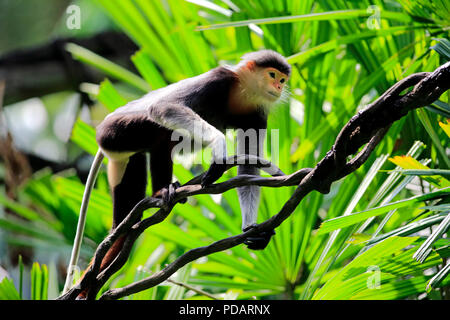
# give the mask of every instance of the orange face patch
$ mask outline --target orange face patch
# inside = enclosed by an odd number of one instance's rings
[[[288,76],[285,74],[274,68],[270,67],[266,68],[265,69],[266,76],[268,75],[272,80],[282,85],[284,85],[288,79]]]
[[[268,94],[272,95],[274,98],[278,98],[280,96],[283,89],[288,79],[287,75],[274,68],[270,67],[268,67],[263,70],[265,82],[266,82],[266,86]]]

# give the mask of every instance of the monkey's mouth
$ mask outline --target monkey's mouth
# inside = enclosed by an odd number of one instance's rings
[[[274,97],[279,98],[280,96],[281,95],[277,93],[272,91],[267,91],[268,94]]]

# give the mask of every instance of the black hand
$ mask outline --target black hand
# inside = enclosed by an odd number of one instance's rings
[[[181,185],[177,180],[176,182],[169,184],[168,187],[163,188],[159,191],[157,193],[156,197],[159,197],[163,200],[166,205],[171,204],[176,194],[176,189],[180,187]],[[184,198],[177,201],[180,203],[186,203],[187,199],[188,198]]]
[[[178,181],[175,182],[170,184],[168,190],[169,188],[169,198],[171,202],[175,196],[176,190],[177,189],[182,186],[181,185]],[[178,201],[178,202],[182,204],[183,204],[187,202],[187,198],[183,198]]]
[[[201,185],[204,187],[213,183],[221,177],[226,170],[226,165],[224,160],[222,164],[215,163],[215,162],[211,164],[210,168],[208,170],[202,178]]]
[[[244,240],[244,244],[246,244],[249,249],[254,250],[261,250],[265,248],[268,244],[269,243],[272,236],[275,235],[275,231],[272,229],[270,230],[261,232],[251,237],[249,237]],[[254,225],[249,226],[247,227],[243,230],[244,232],[256,227],[255,223]]]

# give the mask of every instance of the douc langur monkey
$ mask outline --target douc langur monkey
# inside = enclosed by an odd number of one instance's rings
[[[203,74],[189,78],[151,92],[139,99],[131,102],[109,114],[97,127],[96,139],[100,147],[89,174],[82,202],[75,241],[65,287],[65,292],[71,285],[73,268],[77,263],[89,197],[104,155],[108,158],[107,173],[113,201],[113,220],[112,229],[116,228],[137,203],[145,197],[147,174],[146,152],[150,152],[150,168],[153,196],[170,199],[170,190],[174,190],[180,184],[172,182],[173,163],[171,157],[172,150],[177,142],[170,139],[173,131],[182,129],[188,132],[193,140],[200,140],[203,146],[209,146],[212,150],[212,163],[201,182],[203,186],[213,183],[225,172],[224,160],[227,154],[224,131],[228,128],[247,130],[252,129],[266,129],[268,111],[285,93],[284,88],[291,71],[291,67],[283,56],[271,50],[263,50],[245,54],[238,65],[217,67]],[[259,201],[259,186],[244,186],[237,189],[242,213],[242,230],[246,231],[255,226]],[[271,230],[247,239],[244,243],[252,250],[264,249],[275,232]],[[126,236],[122,236],[113,244],[101,263],[101,270],[107,267],[120,252]],[[246,154],[261,155],[264,141],[259,134],[256,145],[245,144],[245,138],[238,140],[238,150],[243,150]],[[238,166],[238,174],[258,175],[260,169],[243,164]]]

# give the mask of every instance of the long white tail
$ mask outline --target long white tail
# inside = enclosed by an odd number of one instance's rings
[[[66,279],[63,291],[64,294],[69,290],[72,284],[74,271],[77,265],[84,231],[87,211],[90,196],[96,179],[103,160],[104,156],[101,150],[99,148],[90,169],[87,180],[82,200],[78,222],[76,233],[72,250],[70,261],[68,266]]]

